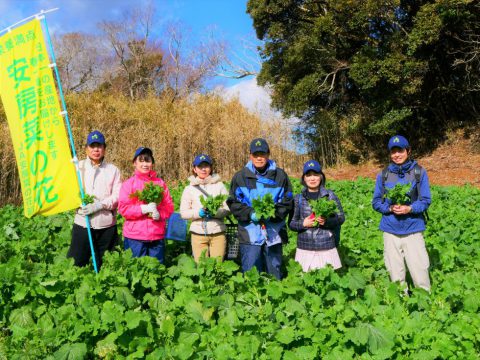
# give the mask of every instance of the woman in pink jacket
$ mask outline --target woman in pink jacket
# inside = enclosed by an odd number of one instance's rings
[[[135,174],[123,183],[120,190],[118,211],[126,219],[123,227],[124,245],[125,250],[131,249],[134,257],[147,256],[155,257],[162,263],[164,262],[165,248],[164,238],[165,234],[167,220],[174,211],[174,205],[168,189],[164,181],[156,175],[156,171],[153,171],[154,160],[152,151],[149,148],[139,147],[134,154],[133,163],[135,170]],[[130,195],[136,191],[144,189],[145,184],[151,182],[164,188],[161,202],[157,204],[153,202],[147,204]]]

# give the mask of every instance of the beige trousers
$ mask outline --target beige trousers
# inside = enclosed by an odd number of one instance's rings
[[[191,240],[192,250],[194,257],[195,261],[198,262],[203,251],[206,257],[219,257],[222,261],[225,254],[226,246],[226,238],[224,233],[220,233],[208,235],[200,235],[191,233]]]
[[[426,250],[425,244],[422,232],[405,235],[396,235],[384,232],[383,234],[384,242],[384,259],[386,267],[389,272],[392,281],[400,281],[400,283],[405,284],[406,270],[405,261],[415,286],[430,291],[429,266],[430,266],[428,254]]]

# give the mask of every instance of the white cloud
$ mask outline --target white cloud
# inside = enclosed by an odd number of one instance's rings
[[[282,113],[272,108],[271,103],[272,103],[270,89],[257,85],[256,78],[252,78],[240,82],[234,85],[224,88],[217,88],[216,90],[223,98],[227,99],[238,98],[241,104],[251,112],[257,114],[262,118],[266,120],[275,118],[280,119],[285,119],[282,114]],[[299,119],[295,117],[291,117],[286,119],[291,126],[295,126],[298,123]]]
[[[220,93],[222,97],[227,99],[238,98],[241,104],[250,111],[257,114],[263,118],[267,119],[280,116],[280,114],[271,108],[271,99],[269,90],[256,84],[256,78],[252,78],[238,83],[232,86],[222,89]]]
[[[300,120],[294,117],[288,118],[284,118],[280,112],[274,110],[271,106],[271,100],[270,91],[266,88],[257,85],[256,78],[245,80],[226,88],[217,88],[216,92],[225,99],[238,98],[239,102],[246,108],[253,113],[257,114],[266,121],[275,119],[280,120],[283,124],[292,129],[296,127]],[[307,152],[303,144],[296,142],[294,138],[284,139],[283,146],[302,155]]]

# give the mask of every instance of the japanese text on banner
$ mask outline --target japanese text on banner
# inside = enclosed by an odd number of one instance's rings
[[[71,154],[52,72],[40,21],[36,19],[24,25],[16,28],[0,37],[0,94],[6,113],[15,153],[21,183],[25,216],[30,217],[36,214],[50,215],[78,207],[80,203],[79,190],[74,166],[71,162]]]

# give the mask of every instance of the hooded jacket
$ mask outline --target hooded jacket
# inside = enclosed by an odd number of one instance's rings
[[[203,189],[208,195],[215,196],[223,194],[228,196],[228,192],[221,180],[219,174],[213,174],[205,179],[201,179],[193,175],[189,177],[190,184],[184,190],[181,197],[180,210],[181,217],[186,220],[191,220],[190,232],[201,235],[210,234],[215,234],[225,232],[226,227],[223,221],[224,217],[231,214],[225,201],[213,218],[205,219],[200,218],[199,212],[203,207],[200,201],[201,196],[206,197],[204,193],[199,188]]]
[[[227,203],[233,215],[238,221],[238,232],[239,242],[254,245],[262,245],[266,243],[269,247],[283,242],[287,242],[288,238],[285,221],[289,213],[293,207],[293,199],[291,183],[287,175],[282,169],[277,167],[274,161],[268,159],[267,169],[263,174],[259,174],[254,167],[250,160],[244,168],[235,174],[231,182],[230,193]],[[265,232],[262,228],[262,222],[252,222],[251,215],[254,211],[252,207],[252,200],[263,196],[268,193],[272,194],[275,204],[275,216],[264,223],[265,227]]]
[[[103,160],[100,165],[94,166],[89,158],[79,162],[79,169],[82,182],[85,193],[94,196],[96,200],[101,202],[103,208],[99,211],[89,216],[90,224],[93,229],[102,229],[116,225],[116,213],[120,188],[122,183],[119,169],[114,165]],[[78,209],[74,219],[74,223],[86,228],[86,220],[84,215],[79,214]]]
[[[372,203],[372,207],[383,215],[382,216],[379,227],[380,230],[396,235],[406,235],[418,232],[424,231],[426,227],[423,212],[426,211],[431,203],[431,196],[427,172],[421,167],[420,180],[417,184],[414,173],[414,168],[417,162],[409,159],[407,162],[401,165],[390,164],[388,168],[388,176],[385,182],[385,189],[392,189],[397,183],[404,184],[410,184],[411,188],[410,192],[412,200],[410,205],[412,210],[411,213],[403,215],[395,215],[389,210],[392,204],[388,198],[382,199],[385,192],[382,188],[382,172],[377,175],[375,188]]]
[[[322,185],[319,190],[319,198],[325,197],[329,200],[335,200],[338,210],[336,214],[328,218],[323,226],[307,228],[303,226],[303,220],[313,213],[306,195],[308,190],[305,187],[300,194],[295,195],[294,202],[294,214],[289,224],[290,229],[298,233],[297,244],[298,249],[315,251],[332,249],[336,247],[340,240],[340,226],[344,223],[345,219],[344,213],[340,201],[333,191],[325,189]]]
[[[166,222],[174,210],[173,200],[165,183],[162,179],[157,177],[156,172],[152,171],[146,174],[135,171],[134,175],[123,183],[120,191],[118,211],[125,219],[123,230],[123,236],[135,240],[151,241],[164,239],[165,234]],[[160,219],[156,222],[146,214],[142,214],[141,207],[145,203],[135,198],[130,198],[130,195],[137,190],[143,190],[145,184],[152,181],[164,188],[163,197],[161,203],[157,205],[157,209],[160,215]]]

